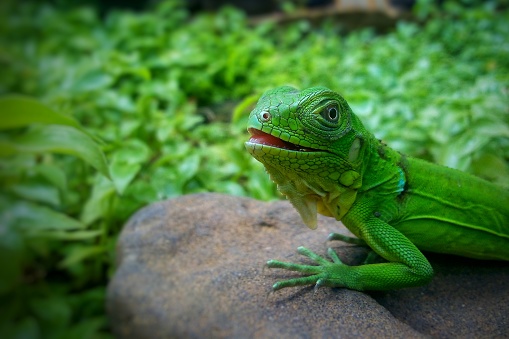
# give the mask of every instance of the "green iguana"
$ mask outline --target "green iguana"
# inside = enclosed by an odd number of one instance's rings
[[[251,137],[245,145],[251,155],[263,164],[280,191],[289,199],[309,228],[317,228],[317,213],[340,220],[357,238],[332,233],[328,238],[367,246],[388,262],[374,263],[370,254],[366,263],[359,266],[349,266],[342,263],[335,252],[329,248],[328,254],[332,262],[303,247],[298,248],[299,253],[312,259],[317,265],[304,265],[272,260],[267,261],[268,267],[301,272],[305,276],[278,282],[273,285],[273,290],[301,285],[344,287],[357,290],[387,290],[421,285],[430,281],[433,275],[432,267],[420,250],[459,255],[476,259],[509,260],[509,191],[472,175],[403,155],[387,146],[368,132],[343,98],[335,92],[323,87],[315,87],[300,91],[292,87],[285,86],[270,90],[263,94],[249,118],[248,129]]]

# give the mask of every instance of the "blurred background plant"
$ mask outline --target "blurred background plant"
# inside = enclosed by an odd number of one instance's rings
[[[0,337],[31,337],[110,337],[104,306],[106,282],[114,269],[114,246],[122,224],[138,209],[152,202],[191,193],[212,191],[267,200],[279,198],[263,169],[244,150],[246,115],[263,90],[287,84],[303,87],[324,85],[342,93],[370,130],[393,147],[405,153],[464,170],[509,187],[509,39],[509,10],[495,1],[449,1],[438,7],[431,1],[419,1],[414,7],[414,21],[396,20],[394,27],[382,35],[371,27],[348,32],[333,16],[312,22],[306,18],[282,24],[266,19],[254,24],[241,10],[230,8],[191,15],[178,0],[157,1],[142,11],[110,10],[85,4],[61,6],[62,2],[3,2],[0,24],[0,95],[0,185]]]

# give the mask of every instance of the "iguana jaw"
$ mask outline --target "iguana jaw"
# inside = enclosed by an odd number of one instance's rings
[[[293,173],[289,171],[284,174],[281,170],[280,166],[276,165],[281,161],[275,159],[281,158],[286,159],[310,159],[323,157],[325,151],[297,145],[252,127],[248,128],[251,137],[245,144],[248,151],[258,160],[263,163],[272,180],[276,183],[280,192],[289,200],[299,213],[306,225],[311,229],[316,229],[317,225],[317,218],[318,204],[324,193],[317,194],[305,180],[297,180],[296,177],[302,178],[302,173]]]
[[[251,136],[248,142],[255,144],[263,145],[275,148],[284,149],[289,151],[306,152],[323,152],[323,150],[315,149],[291,143],[273,135],[264,132],[253,127],[247,129]]]

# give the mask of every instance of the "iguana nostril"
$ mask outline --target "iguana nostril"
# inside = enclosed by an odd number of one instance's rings
[[[262,120],[265,122],[269,121],[271,118],[271,114],[268,112],[263,112],[261,115]]]

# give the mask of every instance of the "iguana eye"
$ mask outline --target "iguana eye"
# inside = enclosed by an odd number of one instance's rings
[[[339,119],[339,110],[337,105],[335,104],[331,104],[326,107],[322,110],[321,115],[324,119],[328,121],[328,122],[337,123]]]

